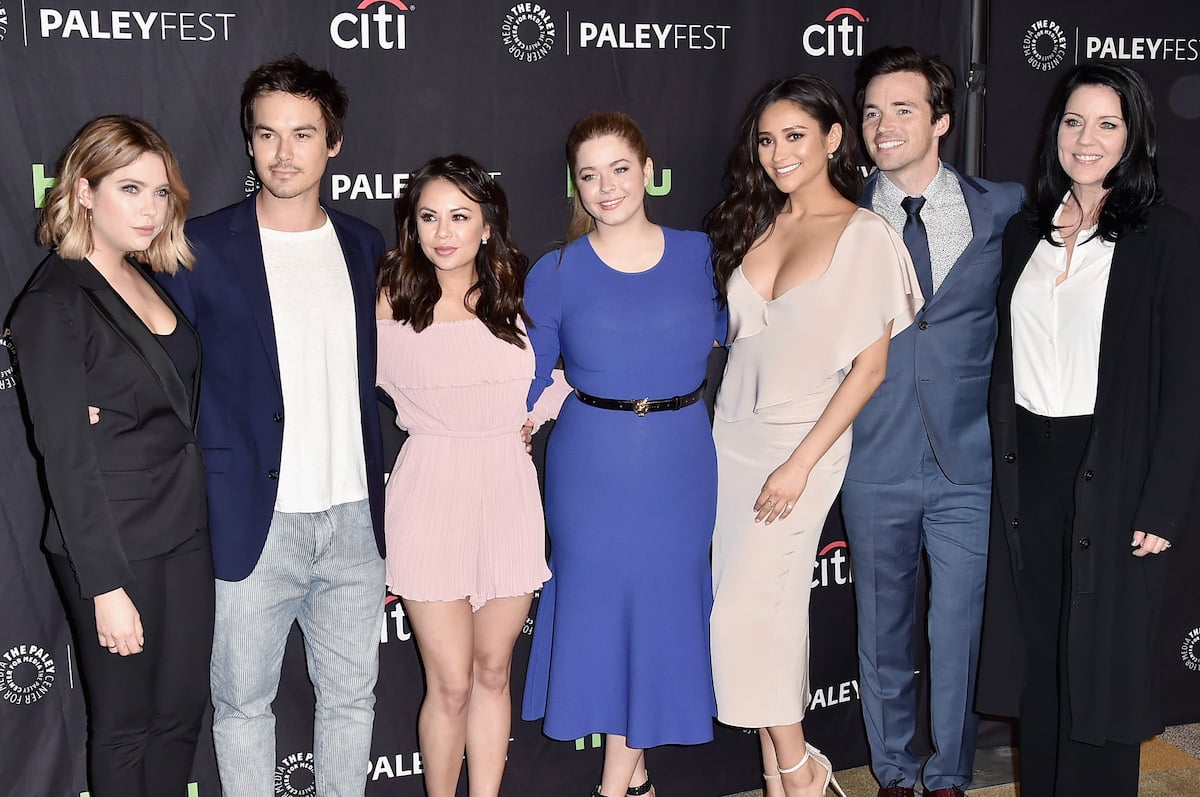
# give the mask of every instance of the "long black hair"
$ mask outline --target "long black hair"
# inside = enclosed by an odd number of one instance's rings
[[[767,83],[751,100],[742,117],[735,146],[729,157],[725,178],[726,196],[705,218],[705,228],[713,244],[713,275],[717,294],[724,302],[727,281],[755,241],[766,232],[784,207],[787,197],[770,180],[758,158],[758,121],[767,107],[781,99],[795,103],[818,122],[823,134],[828,134],[835,123],[842,127],[841,142],[828,163],[828,175],[833,186],[850,201],[856,201],[862,189],[862,176],[857,167],[856,142],[845,105],[836,90],[824,79],[815,75],[801,74]]]
[[[1041,148],[1034,200],[1030,213],[1030,224],[1043,239],[1053,243],[1054,217],[1064,197],[1072,188],[1072,182],[1060,163],[1058,153],[1058,136],[1067,103],[1073,92],[1081,86],[1105,86],[1114,90],[1119,98],[1127,134],[1124,152],[1105,178],[1102,185],[1108,192],[1104,198],[1098,215],[1097,236],[1113,243],[1143,225],[1147,210],[1162,201],[1162,193],[1158,183],[1156,132],[1152,96],[1145,78],[1135,70],[1112,62],[1095,61],[1079,64],[1067,73],[1059,87],[1051,104]]]
[[[408,323],[419,333],[433,322],[434,307],[442,295],[435,268],[420,246],[417,228],[416,210],[424,187],[435,180],[446,180],[479,205],[490,232],[486,243],[481,245],[475,257],[476,283],[468,290],[466,298],[475,297],[473,312],[496,337],[523,348],[525,344],[516,319],[521,319],[527,326],[531,323],[523,304],[524,277],[528,268],[528,258],[511,242],[508,204],[503,189],[474,159],[458,154],[433,159],[416,171],[395,203],[397,246],[384,254],[378,276],[378,293],[389,301],[394,319]]]

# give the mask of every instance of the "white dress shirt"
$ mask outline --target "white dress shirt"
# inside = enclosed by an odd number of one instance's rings
[[[1115,244],[1097,237],[1094,228],[1079,231],[1069,262],[1066,247],[1040,240],[1015,286],[1011,308],[1014,380],[1017,404],[1035,414],[1046,417],[1067,417],[1093,414],[1095,405],[1102,319]],[[1061,244],[1062,238],[1055,232],[1053,238]]]

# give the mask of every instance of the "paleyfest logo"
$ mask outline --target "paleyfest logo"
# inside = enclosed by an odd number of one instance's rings
[[[7,31],[8,21],[8,15],[4,6],[0,6],[0,41],[4,40]]]
[[[536,3],[525,2],[515,5],[506,13],[501,28],[502,40],[509,53],[518,61],[531,62],[544,58],[553,48],[556,36],[556,28],[550,14],[541,6]]]
[[[356,7],[356,11],[339,13],[329,23],[329,37],[341,49],[362,49],[403,50],[406,46],[406,17],[403,12],[415,11],[415,5],[401,0],[363,0]],[[375,5],[374,12],[368,12],[368,9]]]
[[[1050,71],[1057,67],[1065,58],[1067,51],[1067,37],[1065,31],[1058,23],[1048,19],[1042,19],[1033,23],[1024,34],[1022,46],[1024,55],[1031,66],[1041,71]]]

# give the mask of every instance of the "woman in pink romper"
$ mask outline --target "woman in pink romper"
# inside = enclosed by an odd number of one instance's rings
[[[387,585],[402,598],[420,651],[428,687],[417,725],[429,797],[451,797],[456,791],[465,751],[471,795],[498,795],[503,772],[511,722],[509,682],[513,646],[529,612],[532,594],[549,576],[544,557],[544,524],[535,470],[522,437],[522,426],[556,412],[565,394],[560,389],[543,395],[530,420],[525,403],[534,372],[534,354],[524,332],[523,280],[528,260],[509,240],[508,208],[503,190],[475,161],[458,155],[435,159],[416,172],[395,207],[399,242],[381,262],[377,311],[379,354],[377,382],[395,401],[398,424],[410,434],[392,470],[386,493]]]

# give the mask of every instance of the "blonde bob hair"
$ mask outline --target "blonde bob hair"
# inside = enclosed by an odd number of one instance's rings
[[[83,260],[94,249],[89,211],[80,202],[77,187],[81,177],[93,188],[115,171],[129,165],[148,152],[161,156],[166,170],[169,192],[163,228],[146,251],[132,253],[136,259],[149,265],[153,271],[174,274],[180,265],[190,269],[194,262],[194,256],[184,234],[184,227],[190,195],[183,182],[177,160],[161,135],[144,121],[124,115],[110,115],[96,118],[84,126],[64,152],[58,166],[57,182],[47,195],[37,231],[39,243],[56,247],[61,257],[72,260]]]

